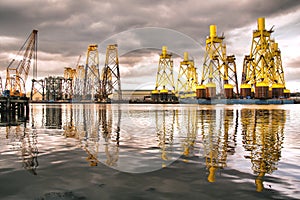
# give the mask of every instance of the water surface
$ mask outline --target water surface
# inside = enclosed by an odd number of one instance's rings
[[[110,105],[100,104],[32,104],[30,118],[28,122],[13,126],[2,123],[0,129],[0,169],[1,199],[155,199],[241,199],[299,199],[300,175],[299,157],[300,125],[297,121],[300,117],[300,106],[296,105],[152,105],[114,104]]]

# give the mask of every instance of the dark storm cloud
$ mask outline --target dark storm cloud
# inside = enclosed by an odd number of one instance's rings
[[[212,23],[218,24],[222,26],[222,30],[225,31],[235,28],[244,26],[255,21],[258,16],[269,16],[286,13],[295,10],[299,7],[299,1],[289,0],[241,1],[140,1],[132,0],[111,2],[78,0],[54,1],[18,1],[18,3],[11,1],[3,1],[0,5],[1,35],[13,35],[21,37],[33,28],[40,28],[41,39],[49,40],[53,42],[58,41],[101,41],[113,34],[130,29],[139,27],[154,26],[174,29],[189,35],[195,38],[199,38],[201,31],[206,30],[208,25]]]
[[[231,49],[238,50],[238,52],[229,51],[240,56],[249,52],[248,48],[241,53],[243,47],[232,48],[233,45],[238,45],[237,41],[242,44],[251,39],[251,33],[243,33],[250,37],[245,37],[238,31],[234,37],[230,41],[231,34],[227,38],[227,33],[233,30],[245,27],[255,23],[257,18],[262,16],[268,18],[287,14],[299,10],[300,1],[290,0],[262,0],[244,1],[240,0],[220,1],[201,1],[191,0],[185,1],[179,0],[173,1],[161,0],[163,1],[118,0],[109,2],[105,1],[87,0],[66,0],[62,1],[54,0],[28,0],[20,1],[2,0],[0,3],[0,41],[0,62],[1,70],[7,66],[8,61],[5,61],[6,54],[2,52],[9,52],[18,50],[33,29],[39,29],[39,49],[42,53],[39,56],[39,63],[46,62],[43,66],[51,65],[51,70],[49,74],[53,72],[62,73],[65,65],[72,65],[76,62],[76,58],[81,54],[83,63],[84,63],[87,46],[92,43],[103,44],[99,46],[99,52],[104,55],[106,46],[103,42],[115,34],[125,31],[137,28],[152,27],[158,27],[170,29],[180,32],[190,37],[196,42],[199,48],[194,54],[195,59],[200,59],[202,55],[206,36],[209,35],[209,24],[217,24],[219,35],[224,32],[229,45]],[[159,40],[161,36],[149,33],[149,35],[143,33],[143,35],[135,34],[122,38],[124,46],[119,48],[130,48],[131,43],[142,46],[150,46],[145,37],[151,37],[155,40]],[[185,40],[173,39],[170,49],[180,46],[185,49]],[[7,37],[19,42],[8,43]],[[42,68],[43,74],[46,74],[47,68]],[[127,63],[131,61],[124,58],[123,61]],[[139,62],[132,60],[134,64]],[[177,53],[182,54],[181,50]],[[53,63],[58,60],[57,64]]]

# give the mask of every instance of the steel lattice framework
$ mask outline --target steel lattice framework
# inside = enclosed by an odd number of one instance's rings
[[[32,100],[34,100],[34,96],[38,94],[40,95],[42,99],[40,100],[45,100],[45,80],[43,79],[38,80],[34,79],[32,79],[32,84],[30,98]]]
[[[162,52],[160,55],[157,74],[156,79],[156,83],[155,90],[159,90],[160,88],[160,92],[168,92],[168,90],[171,90],[174,94],[175,92],[175,88],[173,72],[173,63],[172,54],[167,52],[167,47],[165,46],[162,47]]]
[[[84,99],[91,100],[97,99],[99,95],[100,89],[100,81],[99,66],[99,62],[98,45],[96,44],[92,44],[88,46],[87,53],[85,71],[84,85],[83,92]]]
[[[248,90],[252,92],[256,98],[263,98],[278,97],[283,96],[284,93],[289,93],[289,90],[285,90],[285,86],[284,73],[281,60],[281,52],[278,47],[278,43],[277,43],[270,37],[273,32],[272,27],[269,31],[265,29],[265,18],[258,18],[257,25],[258,23],[258,29],[253,31],[252,43],[251,46],[250,55],[246,55],[244,59],[242,76],[241,87],[241,92],[243,92],[243,96],[250,94],[245,90]],[[272,95],[268,92],[271,91]]]
[[[204,61],[203,65],[202,76],[200,84],[206,87],[208,91],[208,98],[214,97],[217,93],[222,96],[229,97],[225,93],[226,89],[232,90],[237,87],[238,83],[236,73],[236,68],[234,56],[227,57],[226,52],[226,44],[222,43],[225,38],[224,36],[217,36],[216,29],[216,25],[210,25],[210,36],[206,40],[206,49],[204,57]],[[238,89],[236,89],[235,93],[238,93]]]
[[[27,39],[18,52],[15,59],[12,60],[7,68],[6,82],[5,86],[5,90],[9,90],[11,96],[25,96],[26,94],[25,87],[30,68],[33,62],[33,77],[36,78],[37,74],[37,35],[38,31],[34,29]]]
[[[81,100],[84,94],[83,92],[85,79],[85,67],[82,65],[78,65],[76,68],[76,73],[73,82],[74,82],[73,87],[74,88],[73,91],[74,91],[73,95],[73,99],[77,100]]]
[[[183,61],[180,62],[180,67],[177,82],[177,93],[178,97],[183,98],[187,96],[194,96],[197,94],[195,93],[198,82],[198,77],[195,66],[194,67],[194,62],[193,60],[189,60],[187,52],[184,52],[184,57]]]
[[[122,100],[122,96],[121,85],[120,77],[119,64],[117,44],[111,44],[113,45],[108,45],[106,51],[106,56],[105,65],[102,71],[101,78],[101,87],[100,100],[103,101],[107,101],[109,100],[109,96],[116,92],[117,96],[117,100]]]

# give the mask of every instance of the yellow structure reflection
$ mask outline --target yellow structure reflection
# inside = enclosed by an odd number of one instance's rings
[[[164,110],[155,110],[156,134],[157,132],[158,146],[161,151],[162,167],[166,167],[166,161],[170,160],[169,155],[171,149],[169,148],[173,143],[173,139],[175,122],[175,118],[177,111],[175,110],[166,110],[162,109]]]
[[[187,112],[185,113],[183,113],[183,123],[181,126],[179,123],[179,127],[180,127],[182,131],[183,126],[186,126],[186,136],[183,142],[183,155],[186,157],[192,156],[190,155],[193,154],[194,148],[195,142],[196,144],[197,134],[197,110],[195,109],[189,109],[185,111]],[[184,161],[187,162],[186,158]]]
[[[224,109],[215,109],[211,110],[203,110],[199,111],[199,122],[200,130],[202,137],[204,148],[204,154],[208,171],[208,175],[207,180],[210,182],[215,182],[215,176],[218,169],[222,169],[226,167],[227,157],[228,154],[233,154],[235,151],[236,142],[235,140],[237,132],[237,125],[238,113],[232,110]],[[234,122],[234,116],[236,119]]]
[[[81,148],[86,151],[87,155],[86,161],[87,160],[91,166],[97,166],[99,162],[98,154],[100,148],[104,148],[106,159],[105,163],[109,166],[114,166],[117,164],[119,151],[120,126],[121,116],[121,112],[120,108],[115,111],[111,110],[111,105],[106,104],[100,105],[80,105],[71,105],[67,108],[66,117],[64,118],[69,119],[65,122],[64,129],[64,136],[74,138],[79,140]],[[115,122],[117,124],[112,124]],[[115,130],[112,128],[115,127]]]
[[[245,157],[250,159],[252,164],[252,169],[254,173],[257,177],[255,181],[256,187],[256,191],[260,192],[264,189],[263,182],[265,174],[270,174],[277,169],[277,164],[280,159],[281,155],[282,141],[283,143],[284,126],[286,119],[286,111],[281,109],[275,109],[271,110],[263,109],[254,110],[246,109],[241,109],[241,115],[242,129],[244,148],[251,153],[250,155]]]
[[[120,131],[121,115],[121,111],[118,105],[117,110],[112,111],[110,105],[106,105],[99,110],[100,114],[100,129],[102,136],[103,137],[105,141],[104,145],[106,157],[106,161],[105,163],[109,166],[116,166],[119,158],[119,145]],[[114,121],[116,124],[116,126],[113,126]],[[115,130],[113,130],[113,127],[115,127]],[[115,114],[116,116],[113,115]]]

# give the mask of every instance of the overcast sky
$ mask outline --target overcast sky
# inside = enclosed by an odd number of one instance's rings
[[[199,76],[201,75],[203,58],[203,50],[205,46],[205,39],[209,34],[209,24],[216,24],[218,35],[224,34],[228,54],[233,54],[237,57],[238,77],[242,71],[242,61],[245,54],[249,54],[253,30],[257,28],[257,18],[266,17],[266,29],[270,29],[274,25],[273,37],[281,49],[287,87],[293,91],[300,90],[300,0],[231,0],[227,1],[171,0],[156,1],[128,0],[103,1],[93,0],[25,0],[14,1],[8,0],[1,0],[0,5],[0,67],[2,79],[5,79],[5,71],[13,55],[22,45],[33,29],[38,29],[38,76],[42,77],[50,75],[63,75],[64,67],[74,67],[80,54],[81,56],[80,64],[85,64],[86,51],[89,44],[99,44],[100,60],[100,67],[103,67],[105,50],[108,43],[118,43],[120,50],[120,66],[123,89],[136,89],[141,88],[154,89],[158,60],[159,49],[164,45],[170,46],[169,50],[174,53],[174,68],[179,68],[180,58],[176,54],[182,55],[183,51],[188,51],[195,61]]]

